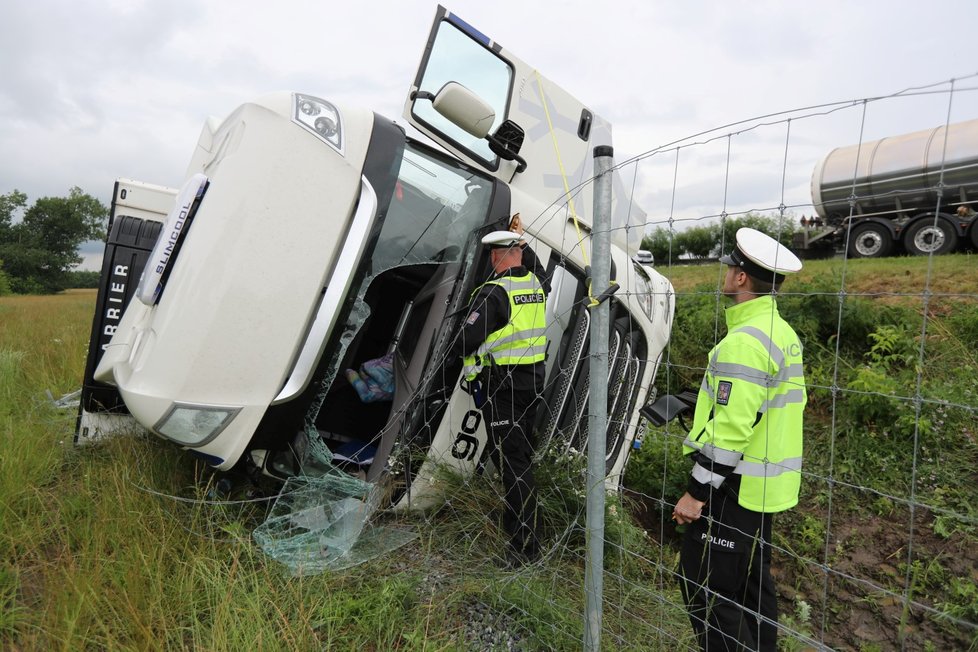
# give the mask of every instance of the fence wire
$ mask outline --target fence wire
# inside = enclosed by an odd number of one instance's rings
[[[818,404],[826,395],[831,403],[814,406],[820,420],[828,418],[828,431],[813,436],[812,427],[806,428],[806,464],[801,505],[777,526],[775,551],[783,570],[778,575],[783,617],[779,626],[781,638],[821,648],[881,646],[887,649],[967,649],[976,646],[974,531],[975,520],[973,487],[975,453],[974,356],[950,362],[939,346],[952,336],[940,320],[953,300],[968,308],[975,301],[973,254],[963,253],[965,260],[957,273],[966,276],[951,284],[970,288],[964,292],[934,292],[936,256],[927,255],[923,287],[916,291],[852,292],[847,278],[859,263],[840,256],[833,267],[837,274],[835,333],[832,342],[804,342],[808,366],[813,361],[807,352],[825,344],[831,346],[831,373],[808,376],[808,390]],[[793,128],[850,107],[859,128],[859,146],[866,138],[869,108],[926,94],[944,104],[947,111],[932,123],[947,128],[955,121],[954,100],[975,90],[952,80],[941,88],[918,89],[829,108],[831,112],[806,110],[764,117],[742,129],[673,145],[668,212],[657,219],[650,210],[650,227],[665,226],[668,231],[668,257],[656,265],[667,276],[689,256],[676,255],[677,223],[702,225],[760,213],[782,218],[815,215],[815,207],[798,192],[788,192]],[[772,201],[728,207],[739,137],[767,131],[783,133],[779,195],[771,191]],[[682,187],[681,158],[717,140],[726,144],[718,212],[678,215],[675,210]],[[883,335],[875,330],[863,341],[846,341],[848,310],[862,298],[901,300],[912,307],[920,321],[881,344]],[[871,458],[903,436],[909,439],[909,464],[898,470],[909,480],[903,493],[871,473],[850,481],[851,454]],[[686,432],[668,427],[646,436],[663,442],[660,492],[640,494],[643,501],[658,511],[660,543],[671,537],[664,519],[678,495],[668,487],[667,475],[682,465],[675,453]],[[666,392],[676,391],[674,376],[695,376],[704,370],[677,363],[673,356],[677,338],[692,334],[676,330],[657,384]],[[946,143],[940,143],[942,155],[932,215],[952,213],[944,205],[968,205],[966,189],[956,197],[943,197]],[[948,362],[968,370],[954,380],[957,390],[936,395],[930,382]],[[904,347],[903,368],[913,370],[909,385],[894,384],[896,347]],[[884,412],[852,424],[859,403],[882,405]],[[803,302],[830,292],[793,291],[790,279],[781,296]],[[880,371],[877,386],[846,366],[847,351],[866,372]],[[718,341],[722,311],[717,302],[710,342],[703,345],[703,356]],[[821,549],[807,555],[799,551],[799,541],[816,532]],[[677,314],[683,310],[685,298],[709,297],[710,291],[677,291]],[[938,465],[947,476],[925,478],[940,447],[946,448]],[[848,532],[872,530],[880,521],[889,524],[874,537],[846,538]],[[890,419],[901,410],[910,413],[901,433],[886,431],[895,425]],[[828,446],[826,464],[811,464],[813,446]],[[859,156],[872,157],[874,151],[860,152],[854,165],[852,198],[858,197]],[[673,573],[671,566],[655,566],[666,578]],[[774,160],[776,139],[772,138],[767,158]],[[900,278],[881,281],[883,287],[901,284]],[[972,197],[978,192],[978,176],[972,175]],[[636,158],[637,165],[658,153],[650,152]],[[962,486],[961,493],[948,501],[953,486]],[[855,306],[860,310],[886,310],[867,304]],[[851,201],[850,217],[857,217],[857,201]],[[847,445],[855,437],[863,438],[862,446]],[[629,476],[639,475],[633,458]],[[960,433],[941,432],[944,424]]]
[[[777,626],[782,649],[977,649],[978,637],[978,503],[974,487],[978,462],[978,366],[972,345],[978,314],[978,274],[973,247],[961,246],[960,253],[891,259],[886,267],[828,250],[826,261],[805,261],[818,272],[786,281],[778,300],[784,314],[804,342],[808,395],[801,500],[797,507],[774,518],[773,565],[781,609]],[[867,193],[856,182],[875,151],[862,151],[861,145],[911,129],[893,128],[901,111],[934,117],[920,126],[945,126],[976,115],[976,76],[882,96],[794,109],[740,121],[659,147],[617,164],[616,171],[629,184],[630,201],[646,209],[645,242],[657,246],[654,268],[674,285],[675,315],[671,340],[660,358],[641,358],[636,364],[659,365],[651,394],[665,395],[700,385],[708,351],[723,337],[722,267],[715,257],[731,248],[729,225],[753,226],[766,218],[786,244],[819,228],[809,183],[814,165],[836,146],[858,144],[847,218],[859,218],[860,204],[895,192]],[[601,644],[606,649],[693,649],[696,645],[679,590],[677,567],[681,531],[669,518],[690,470],[680,451],[686,432],[676,421],[656,429],[642,421],[619,491],[608,495]],[[583,454],[588,438],[583,402],[576,421],[561,423],[536,451],[544,561],[503,577],[492,601],[519,636],[492,643],[471,634],[472,649],[502,645],[513,649],[576,648],[583,636],[585,543]],[[500,506],[499,484],[491,470],[472,479],[444,478],[450,497],[446,505],[423,517],[424,524],[457,530],[458,544],[495,564],[505,546],[488,505]],[[944,196],[946,145],[942,145],[932,218],[978,202],[978,173],[952,197]],[[684,233],[716,227],[720,246],[692,252]],[[532,231],[542,220],[567,219],[563,198],[539,216],[523,216]],[[629,429],[628,412],[609,410],[609,428]],[[687,282],[694,265],[710,265],[707,284]],[[573,197],[594,180],[583,179],[569,192]],[[628,371],[622,368],[608,380],[612,388]],[[851,252],[851,227],[839,246]],[[586,401],[586,385],[573,398]],[[608,356],[627,358],[624,347]],[[637,275],[632,267],[617,274]]]
[[[911,256],[887,261],[857,260],[829,250],[827,260],[813,260],[777,294],[780,309],[804,343],[808,397],[800,505],[775,517],[772,549],[780,615],[776,623],[781,649],[978,649],[978,357],[972,345],[978,335],[978,240],[947,256]],[[978,115],[978,75],[883,96],[775,112],[692,135],[617,163],[615,171],[628,187],[628,204],[647,211],[643,229],[643,246],[655,249],[654,271],[672,282],[668,297],[639,292],[641,264],[616,270],[634,295],[619,291],[612,302],[659,302],[674,307],[671,339],[661,354],[641,350],[639,326],[625,317],[614,320],[608,388],[630,387],[652,366],[657,370],[645,400],[700,386],[708,353],[724,335],[723,267],[715,257],[730,250],[733,227],[766,224],[787,244],[802,242],[822,227],[811,193],[812,167],[836,146],[857,143],[846,218],[858,217],[861,202],[895,194],[892,189],[868,194],[856,185],[864,162],[876,154],[861,145],[908,130],[894,126],[901,114],[933,115],[920,126],[945,126]],[[468,588],[458,627],[466,649],[580,649],[585,631],[587,380],[568,389],[567,408],[543,405],[537,422],[536,477],[539,505],[537,526],[543,545],[541,560],[515,569],[507,566],[505,537],[499,524],[504,502],[498,471],[491,462],[470,478],[439,470],[431,479],[447,498],[423,511],[380,511],[376,521],[403,535],[406,526],[422,536],[392,554],[420,558],[433,596],[451,579],[457,587],[491,578],[477,593]],[[680,445],[688,433],[678,420],[657,429],[633,417],[637,395],[621,395],[608,411],[609,452],[628,445],[631,459],[606,501],[601,648],[656,651],[697,648],[679,586],[678,561],[682,531],[669,518],[691,470]],[[978,168],[956,197],[944,196],[947,144],[941,142],[934,221],[950,207],[978,205]],[[594,181],[584,178],[538,216],[522,214],[531,232],[548,220],[568,220],[567,204]],[[387,489],[397,494],[399,479],[418,463],[407,446],[393,454]],[[587,355],[555,374],[556,383],[573,383],[575,365],[587,365]],[[410,410],[432,379],[424,377],[399,409]],[[715,229],[705,248],[689,238],[697,230]],[[849,228],[840,248],[850,252],[854,229]],[[573,306],[556,317],[571,322]],[[586,242],[561,243],[563,252]],[[557,265],[573,265],[555,251]],[[423,426],[438,427],[433,415]]]

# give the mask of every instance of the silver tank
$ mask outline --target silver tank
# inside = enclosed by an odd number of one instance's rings
[[[944,196],[941,200],[942,212],[953,213],[953,207],[967,200],[978,201],[978,119],[953,124],[834,149],[814,169],[811,186],[814,207],[820,217],[827,220],[849,216],[849,196],[855,193],[858,207],[855,213],[864,215],[898,213],[907,217],[923,211],[933,211],[938,204],[937,189],[943,169]]]

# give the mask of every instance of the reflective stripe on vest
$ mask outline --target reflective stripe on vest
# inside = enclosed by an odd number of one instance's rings
[[[736,466],[743,457],[743,453],[739,451],[723,449],[718,447],[711,443],[701,444],[687,437],[683,444],[685,446],[697,449],[708,459],[725,466]]]
[[[523,277],[503,277],[490,281],[475,289],[472,294],[473,299],[485,285],[498,285],[506,291],[510,310],[510,317],[505,325],[489,334],[473,355],[465,356],[463,360],[463,373],[468,380],[474,379],[486,364],[508,365],[533,364],[544,360],[546,352],[546,324],[545,319],[546,299],[541,285],[534,275],[528,272]]]

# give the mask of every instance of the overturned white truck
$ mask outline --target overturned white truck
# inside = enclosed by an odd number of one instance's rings
[[[441,148],[425,144],[385,117],[303,93],[277,93],[242,105],[223,121],[209,120],[201,133],[181,191],[128,180],[116,182],[76,438],[91,441],[135,422],[226,471],[237,465],[283,478],[296,471],[296,455],[314,436],[369,481],[392,479],[395,505],[430,499],[433,469],[440,463],[473,474],[484,460],[486,437],[479,410],[461,386],[461,361],[445,355],[459,330],[470,294],[491,272],[479,238],[507,225],[511,214],[521,212],[530,243],[549,276],[547,386],[536,427],[539,446],[587,447],[588,263],[593,147],[612,144],[609,124],[486,36],[440,6],[403,116]],[[607,470],[610,484],[619,480],[672,325],[673,300],[671,284],[649,266],[633,262],[645,217],[630,201],[616,173],[613,206],[613,277],[622,288],[611,299],[610,370],[608,399]],[[393,400],[363,403],[342,372],[388,354],[393,357]]]

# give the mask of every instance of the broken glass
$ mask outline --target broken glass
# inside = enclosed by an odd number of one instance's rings
[[[338,571],[370,560],[396,549],[417,537],[417,533],[407,528],[377,525],[372,520],[382,500],[382,489],[374,483],[368,483],[337,468],[327,447],[317,438],[309,440],[305,457],[301,462],[301,474],[287,480],[275,501],[266,520],[254,530],[253,536],[265,553],[288,568],[293,576],[313,575],[329,570]]]

